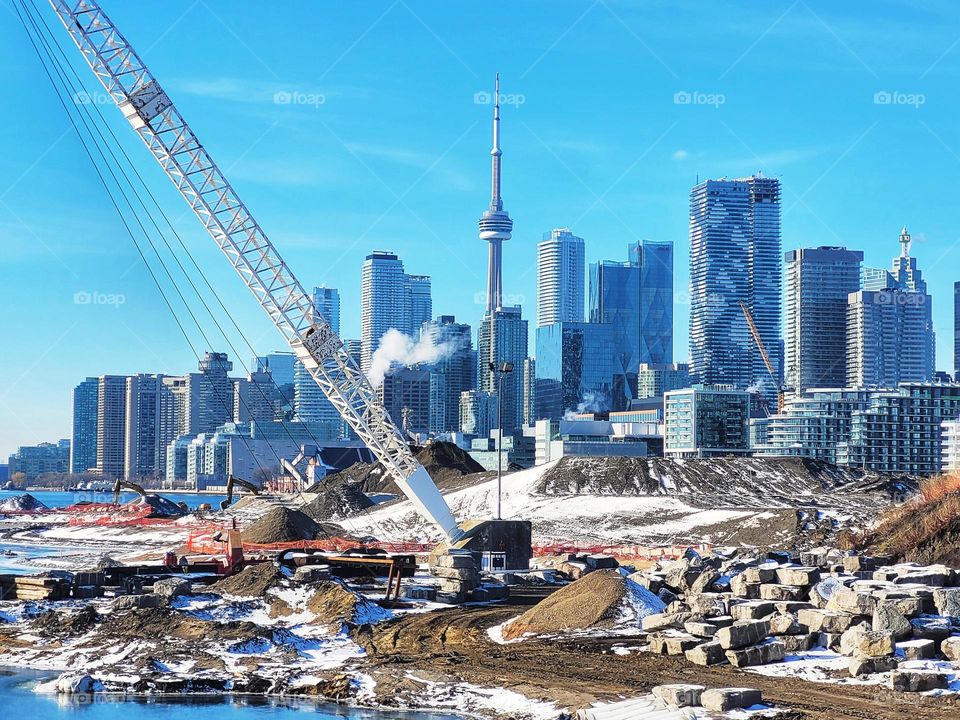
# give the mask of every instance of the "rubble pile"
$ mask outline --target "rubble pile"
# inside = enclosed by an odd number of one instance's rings
[[[356,514],[374,505],[373,501],[369,498],[355,486],[347,483],[340,483],[329,486],[323,485],[317,497],[305,505],[301,510],[319,522],[344,519]]]
[[[46,505],[28,493],[11,497],[0,503],[0,513],[34,512],[40,510],[44,510],[48,509]]]
[[[848,674],[855,677],[889,672],[888,687],[905,692],[947,688],[951,673],[935,662],[927,664],[913,662],[942,659],[960,663],[960,572],[943,565],[892,564],[889,558],[849,554],[828,547],[795,554],[772,552],[757,558],[741,550],[719,550],[703,557],[689,550],[684,557],[629,576],[665,602],[665,611],[642,618],[651,652],[683,656],[699,665],[730,664],[739,668],[782,662],[786,656],[821,646],[849,657]]]

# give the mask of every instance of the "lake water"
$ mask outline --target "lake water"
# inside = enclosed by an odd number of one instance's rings
[[[80,502],[110,503],[114,500],[112,492],[81,491],[9,491],[0,491],[0,503],[9,498],[28,493],[49,507],[65,507]],[[176,503],[184,502],[189,508],[194,509],[203,503],[210,503],[214,508],[218,508],[220,500],[225,499],[225,495],[169,492],[158,492],[164,497]],[[137,497],[136,493],[128,492],[122,492],[120,498],[121,503],[129,502]],[[147,490],[152,493],[157,491]]]
[[[455,716],[427,713],[394,713],[355,709],[303,700],[239,696],[147,697],[99,695],[89,696],[73,696],[38,694],[32,691],[32,685],[39,680],[49,679],[56,675],[33,673],[5,673],[0,669],[0,716],[7,718],[22,718],[26,720],[80,720],[126,720],[131,717],[140,720],[168,720],[173,716],[187,720],[304,720],[304,712],[319,720],[456,720]]]

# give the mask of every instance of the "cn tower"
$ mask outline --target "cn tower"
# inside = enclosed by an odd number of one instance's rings
[[[489,242],[489,257],[486,300],[487,304],[487,313],[491,315],[502,308],[503,295],[502,290],[502,242],[511,238],[512,220],[504,209],[501,194],[501,162],[502,152],[500,146],[499,85],[499,73],[495,83],[493,129],[493,146],[490,152],[492,161],[492,181],[490,207],[483,213],[479,222],[479,239]]]

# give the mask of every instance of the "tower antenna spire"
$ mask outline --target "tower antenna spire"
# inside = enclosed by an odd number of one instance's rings
[[[501,160],[502,152],[500,146],[500,108],[499,104],[500,90],[500,80],[497,72],[495,82],[493,126],[493,143],[491,151],[492,163],[492,181],[491,210],[502,210],[501,185]]]
[[[480,239],[489,243],[489,253],[487,287],[487,313],[491,314],[500,309],[503,301],[502,282],[502,242],[511,238],[512,228],[512,220],[504,209],[501,194],[501,173],[502,151],[500,145],[500,78],[497,72],[495,82],[495,91],[493,101],[493,145],[490,152],[492,171],[490,207],[483,213],[479,222]]]

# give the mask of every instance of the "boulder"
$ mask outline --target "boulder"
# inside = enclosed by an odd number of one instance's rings
[[[851,588],[839,587],[832,594],[825,609],[835,612],[846,613],[853,615],[872,615],[877,603],[876,599],[870,594],[859,592]]]
[[[932,690],[948,688],[950,675],[945,672],[916,670],[903,670],[899,669],[893,671],[888,682],[888,687],[896,691],[905,692],[924,692]]]
[[[690,613],[656,613],[645,616],[641,620],[641,629],[645,631],[655,631],[670,628],[679,628],[683,627],[684,623],[693,619],[695,617]]]
[[[157,581],[153,585],[153,593],[165,598],[171,599],[177,597],[191,594],[192,590],[191,582],[178,578],[169,578]]]
[[[680,655],[684,655],[686,651],[692,649],[702,642],[701,640],[685,633],[670,634],[664,633],[656,633],[649,636],[649,650],[656,654],[676,656]]]
[[[685,657],[692,663],[703,666],[707,666],[721,664],[727,662],[725,652],[718,641],[713,640],[697,645],[696,647],[689,649],[685,652]]]
[[[857,638],[856,649],[857,653],[863,657],[874,658],[892,655],[894,651],[894,637],[892,632],[886,631],[874,631],[865,631]]]
[[[764,618],[775,613],[776,607],[773,602],[765,601],[749,601],[733,605],[730,609],[730,615],[736,620],[746,621]]]
[[[727,600],[724,596],[717,593],[708,593],[694,594],[692,590],[686,597],[686,601],[689,611],[698,614],[706,616],[715,615],[726,615],[728,606]]]
[[[842,561],[844,570],[849,573],[873,571],[876,570],[876,562],[874,558],[863,555],[852,555],[844,557]]]
[[[778,640],[771,639],[759,644],[738,649],[731,649],[726,651],[727,658],[731,665],[738,668],[760,665],[783,661],[785,657],[785,645]]]
[[[780,614],[769,617],[768,620],[770,627],[770,634],[775,636],[804,634],[810,631],[807,627],[799,624],[795,615],[789,614]]]
[[[865,625],[856,625],[841,634],[840,643],[840,654],[847,656],[852,656],[857,653],[861,637],[870,629]]]
[[[762,600],[785,601],[798,601],[807,596],[808,590],[804,587],[782,584],[764,584],[760,586],[760,597]]]
[[[940,643],[951,635],[953,631],[953,626],[949,619],[935,616],[921,616],[910,620],[911,625],[913,629],[913,637],[917,639],[931,639],[936,643]]]
[[[925,639],[920,640],[913,640],[897,644],[896,649],[897,653],[901,653],[906,660],[921,660],[934,659],[936,656],[936,645],[933,640]]]
[[[711,567],[705,567],[699,575],[689,586],[689,594],[698,595],[709,591],[714,582],[720,578],[720,573],[715,569]]]
[[[803,652],[812,648],[816,645],[819,638],[819,633],[805,633],[800,635],[790,635],[778,636],[777,639],[784,645],[784,649],[787,654],[791,654]]]
[[[720,627],[707,621],[701,622],[689,621],[684,624],[684,631],[693,636],[704,638],[713,638]]]
[[[65,694],[89,694],[103,690],[103,685],[88,674],[71,672],[65,672],[58,677],[55,684],[55,688],[58,693]]]
[[[752,583],[772,583],[777,581],[777,575],[778,565],[775,563],[767,563],[747,568],[743,574],[747,582]]]
[[[730,626],[718,629],[715,637],[725,650],[735,649],[758,644],[770,635],[770,624],[766,621],[758,620],[756,621],[740,621]]]
[[[954,618],[960,621],[960,588],[944,588],[933,591],[933,599],[937,609],[938,613],[942,616]]]
[[[746,573],[742,573],[731,578],[730,583],[730,587],[731,591],[735,596],[748,599],[758,599],[760,595],[760,590],[761,584],[758,582],[751,582],[746,575]]]
[[[788,566],[777,569],[777,577],[780,584],[806,588],[816,583],[820,580],[821,573],[819,567]]]
[[[134,595],[126,595],[115,598],[112,603],[112,608],[116,610],[139,609],[157,608],[162,605],[163,599],[159,594],[152,594]]]
[[[865,657],[856,655],[850,659],[849,668],[850,675],[854,677],[892,671],[898,667],[899,659],[893,656],[879,657]]]
[[[329,565],[310,565],[298,567],[295,571],[293,579],[295,584],[311,584],[329,580],[331,574]]]
[[[952,636],[941,641],[940,646],[940,652],[949,660],[955,662],[960,662],[960,636]]]
[[[892,632],[895,638],[899,640],[907,639],[912,636],[913,630],[909,620],[901,611],[901,607],[896,600],[879,600],[872,616],[872,630],[877,631],[885,631]]]
[[[701,696],[701,704],[705,709],[716,712],[726,712],[732,710],[750,707],[762,703],[762,695],[759,690],[743,688],[713,688],[704,691]]]
[[[652,690],[653,695],[659,698],[667,704],[676,707],[696,707],[701,705],[701,697],[706,688],[702,685],[688,684],[669,684],[665,685],[655,686]]]
[[[807,609],[798,611],[798,620],[800,624],[806,626],[812,631],[817,631],[829,633],[841,633],[849,629],[857,619],[852,615],[817,609]]]

